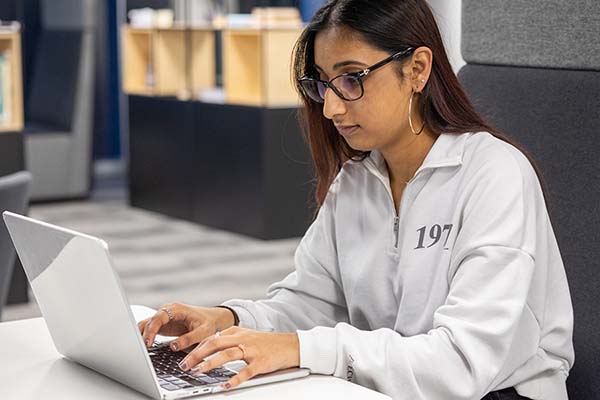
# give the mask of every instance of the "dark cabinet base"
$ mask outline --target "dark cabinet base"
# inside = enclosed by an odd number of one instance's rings
[[[0,176],[3,176],[18,172],[24,169],[23,135],[19,132],[10,132],[6,133],[0,133]],[[7,298],[7,304],[24,303],[28,303],[28,285],[25,273],[21,265],[20,261],[17,257],[12,276],[9,292]]]
[[[255,107],[213,104],[156,97],[129,96],[130,125],[130,199],[131,205],[210,226],[264,239],[286,238],[303,235],[312,219],[313,205],[312,195],[313,179],[308,148],[302,137],[296,117],[297,109],[270,109]]]

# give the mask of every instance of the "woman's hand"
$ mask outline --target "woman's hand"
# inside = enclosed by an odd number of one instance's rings
[[[297,333],[278,333],[262,332],[234,326],[215,335],[211,336],[199,344],[180,364],[181,369],[196,375],[210,370],[231,361],[244,360],[248,365],[236,375],[222,385],[225,390],[231,389],[257,375],[268,373],[279,370],[299,366],[299,345]],[[211,358],[205,361],[205,358],[219,352]]]
[[[152,346],[156,335],[159,334],[167,336],[178,336],[178,338],[170,342],[170,348],[174,351],[183,350],[203,340],[214,333],[231,327],[234,323],[234,318],[232,312],[224,308],[208,308],[192,306],[178,303],[174,303],[161,306],[154,316],[138,323],[138,327],[144,340],[145,345],[148,347]]]

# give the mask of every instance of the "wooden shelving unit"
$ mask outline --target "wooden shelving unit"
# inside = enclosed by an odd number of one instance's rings
[[[214,30],[204,29],[193,29],[191,33],[191,87],[194,94],[198,94],[203,89],[210,88],[214,88],[216,84],[215,39],[215,34]]]
[[[4,112],[4,118],[0,117],[0,132],[11,132],[23,130],[23,110],[21,48],[20,31],[13,29],[6,29],[2,28],[0,31],[0,55],[3,55],[6,65],[0,72],[3,74],[1,83],[5,86],[0,87]]]
[[[223,31],[223,80],[228,103],[233,104],[252,105],[270,107],[286,107],[298,105],[298,97],[293,86],[291,76],[291,60],[293,47],[303,29],[299,28],[271,29],[227,29]]]
[[[197,93],[203,89],[215,87],[215,39],[214,30],[206,28],[200,28],[138,29],[125,26],[122,30],[123,88],[126,93],[131,94],[186,97]]]
[[[128,94],[155,96],[174,96],[185,99],[196,98],[203,89],[212,88],[216,85],[215,38],[215,30],[210,28],[141,29],[124,26],[122,30],[123,89]],[[291,79],[291,58],[293,47],[303,29],[300,25],[282,28],[231,28],[222,30],[223,81],[227,104],[234,104],[272,107],[284,107],[297,106],[299,101]]]
[[[151,94],[154,90],[154,64],[152,54],[152,47],[153,31],[149,30],[124,27],[121,32],[122,44],[122,75],[123,89],[126,93],[135,94]]]

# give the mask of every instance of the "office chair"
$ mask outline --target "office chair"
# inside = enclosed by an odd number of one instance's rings
[[[0,177],[0,214],[6,210],[22,214],[26,212],[29,198],[31,181],[31,174],[25,171],[21,171],[4,177]],[[16,255],[13,245],[3,220],[0,216],[0,320],[2,315],[2,309],[7,297]]]
[[[576,400],[595,399],[600,391],[600,313],[597,308],[600,301],[600,182],[598,175],[600,168],[600,62],[600,8],[585,0],[563,0],[550,2],[541,0],[519,0],[508,2],[489,0],[463,0],[462,35],[462,52],[467,65],[459,71],[459,78],[479,112],[495,126],[522,145],[534,158],[540,168],[548,189],[546,200],[565,266],[574,308],[574,330],[575,364],[567,380],[569,399]]]

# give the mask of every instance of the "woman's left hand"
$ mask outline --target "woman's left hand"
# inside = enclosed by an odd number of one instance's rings
[[[184,371],[189,371],[193,374],[204,373],[231,361],[244,360],[248,365],[221,386],[226,390],[232,389],[254,376],[288,368],[299,366],[299,346],[297,333],[274,333],[257,331],[234,326],[207,338],[203,341],[191,352],[185,358],[180,364],[180,368]],[[215,356],[207,360],[205,358],[218,352]]]

